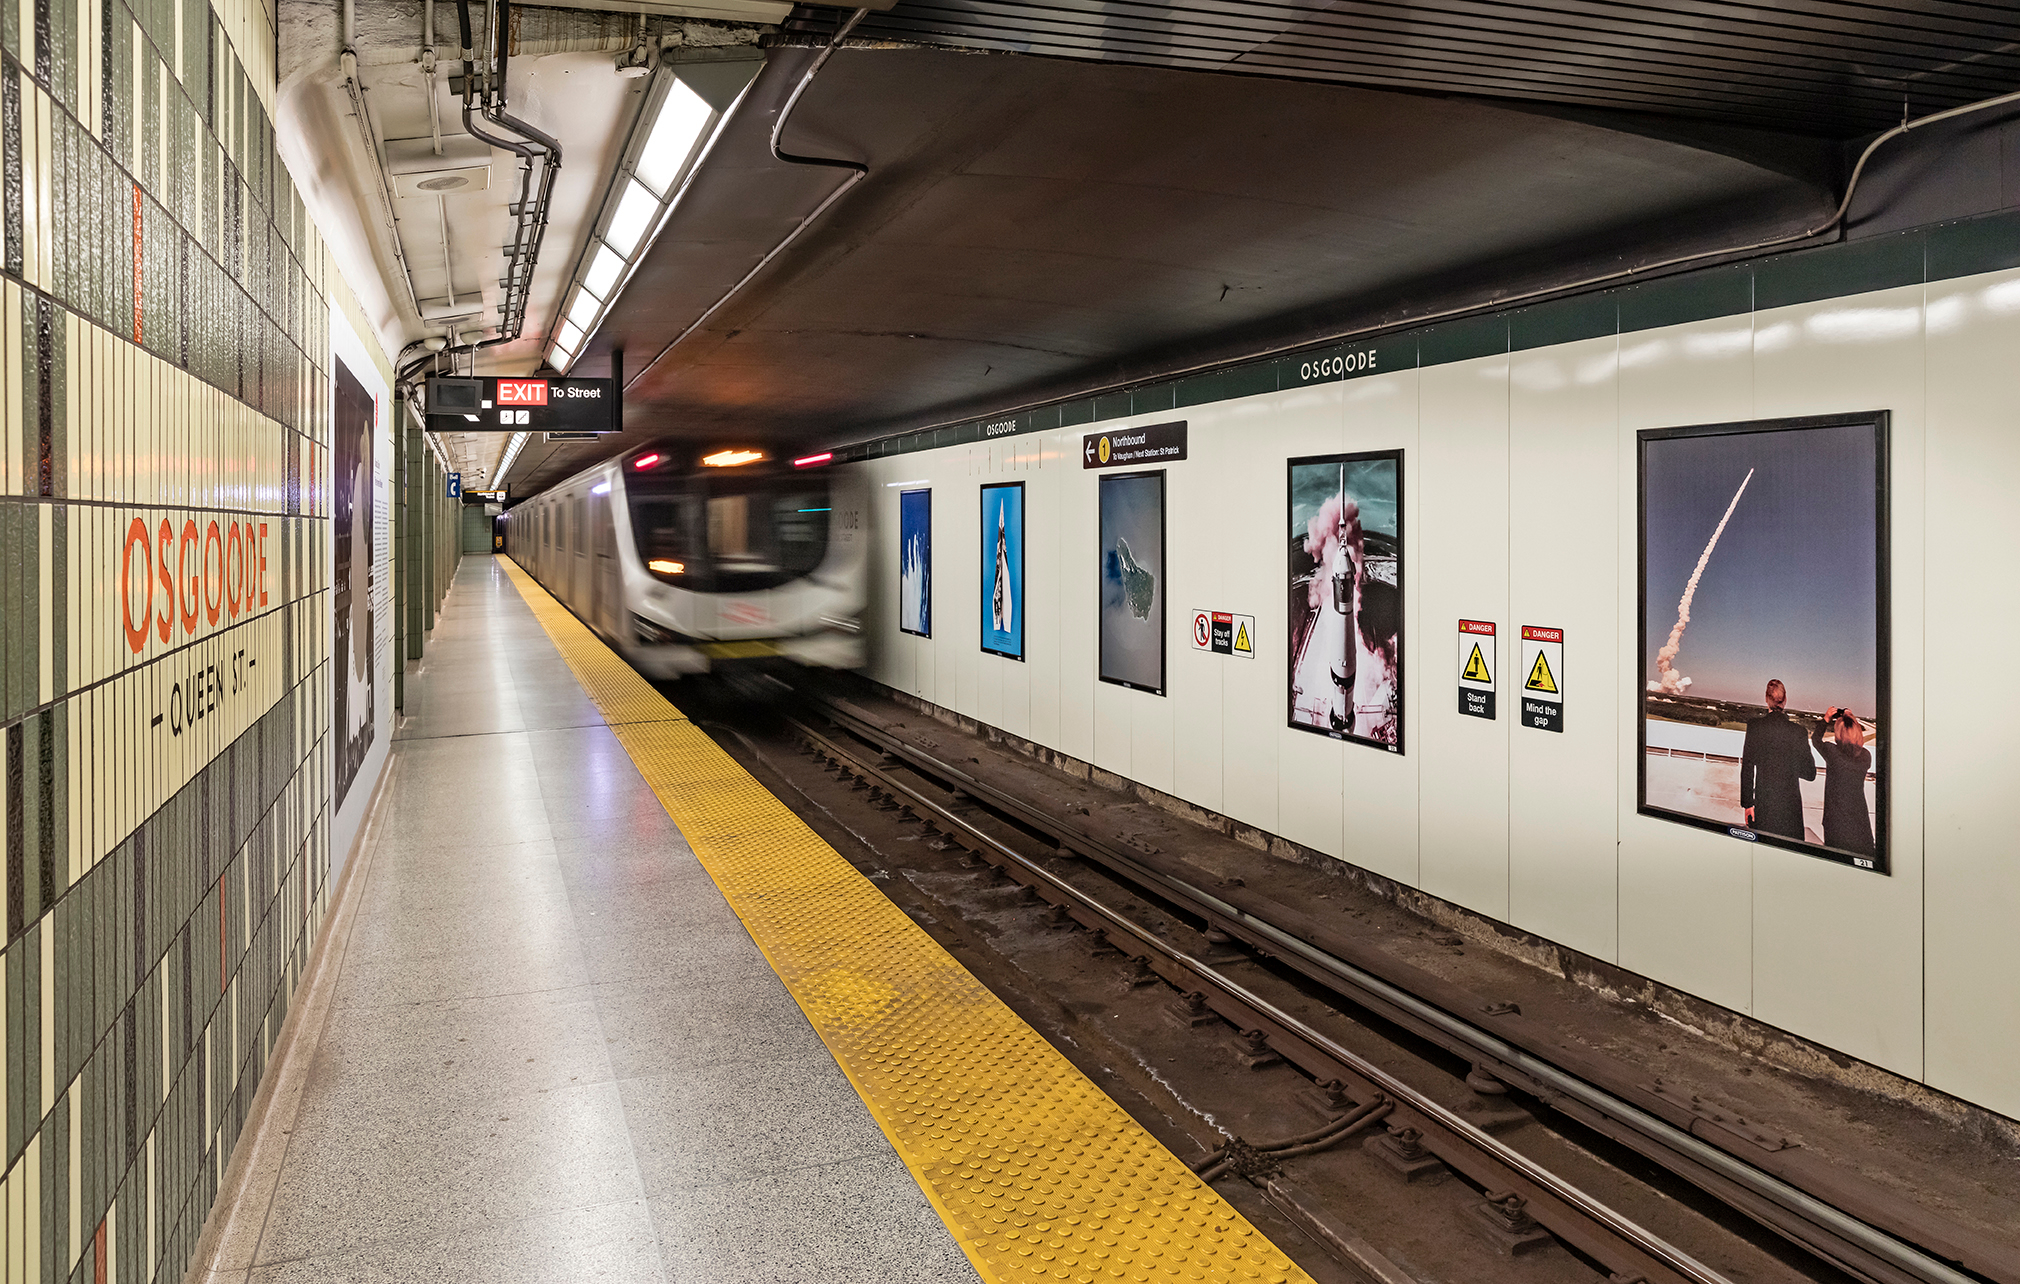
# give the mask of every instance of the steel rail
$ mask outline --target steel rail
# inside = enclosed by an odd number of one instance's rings
[[[1754,1198],[1736,1206],[1757,1220],[1839,1266],[1868,1279],[1924,1281],[1928,1284],[1979,1284],[1979,1279],[1638,1107],[1607,1091],[1189,882],[1149,866],[1095,837],[1070,831],[1057,820],[870,723],[838,701],[800,691],[834,721],[926,773],[957,784],[965,792],[1175,900],[1202,917],[1236,927],[1262,947],[1285,956],[1308,975],[1318,972],[1353,996],[1359,993],[1404,1013],[1476,1053],[1520,1072],[1544,1089],[1624,1127],[1615,1137],[1691,1181],[1693,1172],[1679,1171],[1678,1162],[1727,1182]],[[1761,1203],[1786,1215],[1775,1217]]]
[[[985,844],[1066,899],[1212,985],[1335,1060],[1390,1097],[1443,1128],[1695,1284],[1735,1284],[1730,1279],[1586,1191],[1492,1136],[1423,1092],[1215,968],[1046,869],[929,796],[860,761],[815,729],[788,715],[787,724],[832,755],[851,761],[859,772],[874,772],[888,789],[899,791],[949,825]]]

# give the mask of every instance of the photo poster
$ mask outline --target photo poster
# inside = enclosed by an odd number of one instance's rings
[[[1642,431],[1639,438],[1641,716],[1638,772],[1639,812],[1880,872],[1887,872],[1888,746],[1887,415],[1883,413]]]
[[[1099,477],[1099,680],[1162,696],[1165,690],[1166,634],[1165,473],[1160,471]]]
[[[1288,460],[1288,702],[1290,727],[1402,753],[1402,451],[1391,450]]]
[[[1024,660],[1025,634],[1024,549],[1024,485],[1020,482],[991,484],[981,486],[981,557],[982,561],[981,650],[1018,661]]]
[[[339,667],[334,679],[335,801],[340,808],[371,747],[375,728],[374,714],[372,578],[374,529],[373,496],[373,439],[377,406],[363,384],[338,357],[334,362],[333,481],[334,624],[333,657]]]
[[[932,556],[931,489],[902,490],[899,495],[900,587],[900,628],[902,632],[931,638],[931,578]]]

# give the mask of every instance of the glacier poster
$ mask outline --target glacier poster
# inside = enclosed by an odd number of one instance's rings
[[[981,487],[981,650],[1020,661],[1024,658],[1024,489],[1021,483],[988,484]]]
[[[1165,685],[1165,473],[1159,471],[1101,477],[1099,487],[1099,525],[1100,529],[1099,674],[1101,680],[1162,696]]]
[[[931,619],[932,566],[931,489],[904,490],[899,494],[900,586],[900,629],[904,632],[924,637],[932,636]]]

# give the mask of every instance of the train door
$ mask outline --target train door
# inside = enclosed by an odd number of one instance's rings
[[[615,582],[614,531],[607,491],[599,493],[592,489],[588,514],[590,555],[587,568],[590,577],[589,616],[593,627],[600,628],[613,637],[617,635],[617,586]]]

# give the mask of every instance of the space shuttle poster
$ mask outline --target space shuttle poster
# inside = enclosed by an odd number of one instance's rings
[[[981,650],[1021,662],[1024,658],[1025,621],[1024,562],[1024,488],[1021,482],[982,485],[981,490]]]
[[[1402,451],[1379,451],[1289,460],[1289,726],[1398,753],[1402,751]]]

